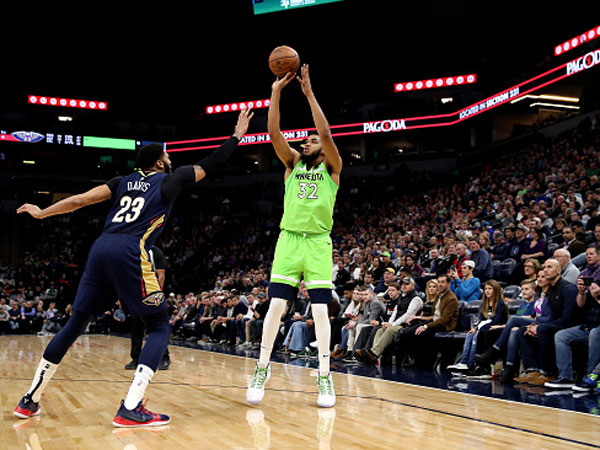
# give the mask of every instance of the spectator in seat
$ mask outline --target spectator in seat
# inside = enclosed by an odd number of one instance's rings
[[[387,251],[383,251],[380,255],[380,267],[384,270],[388,268],[391,268],[395,270],[397,269],[393,262],[391,260],[391,254]]]
[[[535,258],[531,258],[524,261],[524,268],[525,280],[536,280],[539,273],[542,267],[539,261]]]
[[[494,245],[489,249],[490,257],[494,260],[502,261],[509,256],[510,248],[510,244],[506,240],[504,235],[500,230],[495,230],[493,236]]]
[[[579,312],[583,317],[582,324],[558,331],[554,338],[556,353],[556,362],[558,370],[558,379],[544,384],[548,388],[559,389],[572,388],[579,391],[591,391],[595,386],[589,382],[595,367],[600,361],[600,274],[598,270],[598,247],[591,247],[586,250],[588,265],[591,261],[594,265],[583,271],[577,281],[578,294],[576,300]],[[588,377],[576,385],[573,374],[571,342],[588,342],[588,358],[587,371]]]
[[[347,350],[348,337],[350,332],[354,333],[353,329],[356,325],[356,321],[362,318],[363,310],[362,296],[359,289],[355,288],[352,292],[352,298],[339,320],[332,322],[332,337],[337,334],[338,327],[341,328],[341,336],[339,345],[334,351],[331,356],[333,359],[340,360],[347,358],[352,357],[352,352]]]
[[[16,334],[20,331],[21,317],[21,313],[19,307],[19,303],[14,299],[11,303],[11,309],[8,311],[9,315],[9,323],[11,332]]]
[[[447,275],[442,275],[437,278],[438,290],[438,295],[433,305],[433,314],[428,316],[422,314],[419,316],[413,316],[407,320],[408,327],[399,330],[394,338],[398,343],[401,351],[407,354],[412,354],[417,359],[422,359],[432,346],[433,341],[435,334],[439,331],[453,331],[456,327],[458,320],[459,308],[458,299],[455,294],[451,291],[450,286],[451,278]]]
[[[394,295],[401,288],[402,295],[393,310],[391,316],[378,327],[371,346],[363,348],[356,349],[354,353],[356,359],[369,363],[374,363],[388,346],[392,343],[395,335],[407,322],[410,318],[415,316],[421,312],[423,308],[423,300],[415,293],[415,281],[411,278],[403,278],[401,285],[395,284],[390,287],[390,291],[394,291]]]
[[[514,259],[518,262],[522,261],[521,260],[521,256],[529,249],[530,244],[530,240],[528,237],[529,231],[527,227],[522,224],[516,225],[515,234],[515,243],[512,247],[510,257]],[[515,269],[515,273],[519,273],[519,271]]]
[[[571,260],[571,256],[569,252],[566,248],[560,248],[555,251],[553,256],[555,260],[559,261],[561,268],[561,278],[574,285],[576,284],[579,276],[580,270],[573,264]]]
[[[448,370],[464,371],[468,371],[468,375],[477,376],[490,375],[489,367],[485,365],[481,366],[474,366],[476,352],[479,337],[488,334],[493,330],[498,336],[501,332],[500,329],[505,325],[508,314],[508,309],[505,302],[502,288],[499,283],[494,280],[487,280],[483,286],[483,295],[482,302],[475,325],[467,332],[460,361],[456,364],[448,366]],[[479,346],[485,348],[492,346],[484,344]],[[490,341],[489,337],[483,340]]]
[[[247,312],[243,316],[239,316],[236,318],[237,334],[239,340],[238,349],[246,349],[252,345],[250,333],[249,321],[254,315],[253,311],[259,303],[256,296],[252,292],[247,295]]]
[[[555,381],[556,367],[554,357],[555,352],[554,341],[555,334],[559,331],[573,325],[578,290],[576,286],[564,280],[561,276],[560,263],[554,259],[549,259],[544,264],[544,274],[549,284],[546,299],[542,306],[542,310],[534,323],[521,327],[519,333],[521,355],[523,360],[523,365],[527,373],[525,380],[517,378],[517,381],[524,381],[530,384],[542,386],[547,382]]]
[[[572,220],[570,225],[575,236],[577,241],[583,242],[587,247],[591,241],[591,236],[588,236],[585,231],[584,225],[580,218],[575,220]],[[572,215],[573,216],[576,212],[573,212]]]
[[[6,300],[3,296],[0,300],[0,335],[8,333],[10,329],[9,318],[9,308],[6,304]]]
[[[383,274],[383,278],[377,285],[374,290],[375,294],[385,293],[387,290],[390,284],[396,282],[396,272],[394,268],[389,267],[384,270]]]
[[[516,224],[512,223],[506,226],[503,230],[506,242],[508,245],[508,252],[507,257],[513,257],[513,247],[517,246],[517,241],[515,233],[516,231]]]
[[[335,274],[333,280],[334,285],[338,288],[342,288],[345,284],[349,282],[351,277],[350,272],[346,268],[342,259],[339,259],[337,263]]]
[[[388,322],[395,310],[399,302],[403,301],[404,295],[404,291],[401,287],[401,283],[392,283],[388,288],[387,292],[383,295],[377,296],[381,299],[384,306],[384,312],[381,320],[372,322],[370,327],[364,327],[355,341],[354,346],[354,355],[356,355],[356,349],[370,348],[373,344],[373,341],[377,332],[381,327],[383,323]],[[412,291],[414,291],[414,282]]]
[[[423,278],[433,279],[437,279],[437,275],[441,274],[446,272],[438,272],[439,267],[443,260],[443,257],[441,256],[439,248],[432,248],[430,251],[430,264],[428,270],[423,273]]]
[[[347,345],[347,351],[351,352],[355,349],[354,345],[361,332],[365,328],[371,329],[380,325],[382,319],[385,315],[385,308],[383,304],[373,291],[362,286],[359,289],[363,305],[363,315],[361,319],[357,320],[354,329],[353,327],[354,332],[349,334]]]
[[[577,256],[581,253],[585,252],[586,247],[585,243],[577,239],[576,235],[573,231],[572,227],[567,226],[562,229],[562,236],[564,242],[562,248],[568,250],[571,258],[575,258]]]
[[[314,324],[310,302],[306,302],[303,310],[294,314],[293,321],[283,342],[283,344],[285,351],[290,353],[295,357],[304,351],[309,342],[310,330]]]
[[[43,325],[41,331],[37,334],[42,335],[49,335],[57,333],[62,328],[59,321],[60,315],[55,302],[50,302],[48,308],[45,313],[43,321]]]
[[[472,275],[476,263],[472,260],[467,260],[462,265],[462,269],[463,277],[459,278],[458,273],[455,269],[451,269],[448,274],[451,280],[450,287],[452,291],[459,299],[468,303],[479,299],[480,295],[480,280]]]
[[[455,246],[457,254],[457,258],[453,264],[456,271],[458,275],[458,278],[462,278],[463,275],[462,272],[463,263],[470,259],[469,251],[464,243],[460,242]]]
[[[250,320],[251,339],[254,348],[258,348],[260,344],[260,340],[262,335],[262,326],[270,304],[270,300],[264,292],[260,292],[257,297],[258,303],[257,308],[251,307],[250,308],[253,312],[253,316]]]
[[[33,324],[36,314],[36,310],[34,306],[32,300],[26,300],[21,307],[20,328],[20,332],[24,334],[28,334],[32,332],[33,328]]]
[[[408,270],[412,278],[417,278],[422,276],[424,269],[416,262],[415,257],[411,252],[405,256],[406,265],[403,267]]]
[[[489,254],[485,249],[481,248],[480,243],[478,238],[471,238],[469,241],[469,248],[471,252],[470,256],[470,260],[474,262],[475,266],[473,272],[473,277],[478,278],[482,283],[493,277],[494,273],[492,260]]]
[[[529,247],[524,250],[520,260],[524,261],[528,259],[533,258],[540,260],[544,260],[546,257],[547,244],[542,233],[539,229],[535,228],[531,228],[530,233],[530,240]]]
[[[502,376],[502,383],[509,384],[513,382],[513,379],[517,372],[518,366],[519,337],[518,335],[520,327],[534,322],[536,315],[541,313],[542,304],[545,300],[545,295],[549,285],[542,270],[537,280],[524,280],[521,284],[521,295],[525,302],[520,306],[515,315],[509,318],[505,326],[502,326],[502,331],[498,339],[488,348],[482,353],[475,354],[475,361],[478,365],[483,366],[489,365],[494,362],[500,355],[502,350],[507,346],[506,364]]]

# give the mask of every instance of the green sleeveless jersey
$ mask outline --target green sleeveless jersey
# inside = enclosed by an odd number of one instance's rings
[[[301,160],[295,167],[285,182],[284,211],[280,226],[284,230],[301,233],[318,234],[330,233],[333,225],[333,213],[338,186],[332,179],[324,163],[318,165],[309,170]]]

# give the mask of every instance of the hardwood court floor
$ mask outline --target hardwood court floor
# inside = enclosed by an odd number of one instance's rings
[[[42,399],[42,415],[25,420],[16,419],[12,412],[20,398],[29,387],[38,361],[49,338],[32,336],[0,336],[0,449],[105,449],[186,448],[278,449],[341,448],[387,449],[398,448],[483,448],[571,449],[600,448],[600,418],[592,415],[507,401],[352,375],[334,373],[338,404],[330,410],[316,407],[316,370],[286,364],[272,363],[272,374],[264,400],[257,408],[247,405],[244,390],[257,360],[194,349],[170,346],[172,365],[168,371],[158,371],[146,392],[150,409],[171,415],[171,424],[161,428],[117,429],[112,426],[112,419],[129,386],[133,373],[122,368],[129,360],[129,340],[121,337],[88,335],[81,337],[66,356]]]

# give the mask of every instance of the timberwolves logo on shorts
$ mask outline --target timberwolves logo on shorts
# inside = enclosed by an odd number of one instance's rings
[[[142,300],[143,303],[150,306],[159,306],[164,300],[164,293],[160,292],[158,293],[152,294]]]

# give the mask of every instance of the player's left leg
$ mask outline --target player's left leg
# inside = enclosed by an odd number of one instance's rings
[[[330,407],[334,406],[336,400],[332,375],[330,372],[330,350],[331,328],[328,311],[328,305],[332,297],[332,293],[330,288],[317,288],[309,290],[309,296],[311,300],[311,305],[317,342],[319,363],[319,371],[317,379],[319,392],[317,404],[322,407]]]
[[[110,258],[110,264],[107,268],[107,275],[111,282],[116,287],[118,296],[133,317],[141,317],[146,327],[148,338],[141,351],[133,379],[125,399],[122,403],[113,421],[113,426],[122,427],[159,426],[169,423],[170,418],[162,414],[157,414],[147,410],[142,402],[145,390],[157,369],[169,341],[171,329],[168,322],[167,304],[155,273],[147,260],[147,254],[140,255],[141,250],[139,244],[129,240],[123,240],[118,246],[114,244],[111,248],[114,252]]]
[[[320,407],[331,407],[335,405],[336,400],[333,381],[330,371],[330,354],[331,324],[329,319],[328,306],[332,300],[332,290],[333,286],[332,279],[332,245],[330,236],[318,236],[306,240],[306,246],[304,268],[304,281],[309,293],[317,341],[319,360],[319,373],[317,378],[319,393],[317,402]]]

